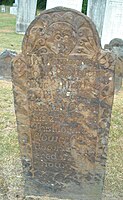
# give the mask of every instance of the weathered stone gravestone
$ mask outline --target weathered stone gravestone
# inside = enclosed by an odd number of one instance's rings
[[[108,49],[109,50],[116,55],[116,60],[115,75],[115,91],[116,93],[119,92],[122,86],[123,70],[123,40],[119,38],[113,38],[115,39],[111,40],[109,44],[105,45],[105,49]]]
[[[110,41],[115,38],[119,38],[123,39],[123,28],[122,30],[123,24],[123,1],[121,0],[107,0],[106,7],[105,15],[104,19],[104,23],[103,28],[101,41],[102,43],[103,48],[105,44],[109,44]]]
[[[102,193],[107,152],[107,147],[114,88],[114,60],[110,53],[101,50],[99,38],[94,26],[90,19],[81,13],[70,9],[60,7],[45,11],[32,22],[27,31],[23,43],[22,54],[16,57],[13,62],[12,72],[13,80],[13,86],[15,101],[15,107],[23,167],[25,176],[25,194],[28,196],[42,196],[42,200],[46,196],[52,199],[87,200],[100,200]]]
[[[81,12],[82,8],[82,6],[83,0],[79,0],[75,1],[71,0],[47,0],[47,2],[46,9],[50,9],[56,7],[61,6],[77,10]]]
[[[0,79],[11,79],[11,62],[14,57],[15,57],[16,54],[17,53],[9,50],[6,50],[0,54]]]

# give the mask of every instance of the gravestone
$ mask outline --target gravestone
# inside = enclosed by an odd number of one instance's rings
[[[60,7],[44,11],[30,24],[23,41],[22,53],[14,59],[12,69],[13,87],[15,102],[15,108],[23,168],[25,177],[25,196],[39,196],[43,199],[48,196],[49,199],[90,200],[101,200],[104,178],[107,153],[108,138],[114,90],[114,60],[110,53],[106,52],[101,49],[99,37],[92,22],[88,17],[77,11],[65,8]]]
[[[14,2],[12,7],[10,7],[10,14],[17,15],[18,4],[18,0],[15,0],[15,4]]]
[[[106,5],[107,0],[102,0],[104,1],[100,0],[95,0],[97,1],[93,0],[88,0],[87,15],[87,16],[91,18],[91,19],[94,23],[95,24],[100,37],[101,39],[102,33],[103,25],[105,13]]]
[[[18,10],[17,6],[14,6],[10,7],[10,14],[15,15],[17,15],[17,8]]]
[[[83,0],[79,0],[75,1],[71,0],[47,0],[47,2],[46,9],[50,9],[56,7],[61,6],[77,10],[81,12],[82,8],[82,6]]]
[[[5,5],[2,5],[1,8],[1,12],[5,13],[6,11]]]
[[[102,42],[102,46],[106,45],[104,44],[109,44],[110,41],[115,38],[119,38],[123,39],[123,28],[122,30],[123,24],[123,1],[121,0],[107,0],[105,15],[103,28],[101,42]]]
[[[123,40],[119,38],[113,38],[115,39],[111,40],[109,44],[105,45],[105,47],[104,48],[109,50],[116,55],[116,60],[115,75],[115,91],[116,93],[119,92],[122,86],[123,70]]]
[[[14,57],[15,57],[16,53],[16,52],[8,50],[3,51],[0,55],[0,79],[11,79],[11,62]]]
[[[18,2],[17,18],[16,23],[16,32],[19,33],[25,33],[26,30],[30,23],[34,20],[36,12],[36,10],[37,0],[22,0]]]

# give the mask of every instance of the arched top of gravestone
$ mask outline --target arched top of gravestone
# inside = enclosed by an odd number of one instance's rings
[[[46,54],[51,54],[63,56],[74,55],[79,55],[84,56],[90,58],[90,54],[92,58],[96,57],[100,50],[101,49],[99,37],[95,26],[89,18],[83,14],[75,10],[62,7],[57,7],[52,9],[44,11],[31,23],[25,35],[23,43],[23,54],[32,53],[39,55]]]

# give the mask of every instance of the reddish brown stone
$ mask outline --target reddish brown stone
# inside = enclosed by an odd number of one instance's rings
[[[114,61],[110,54],[101,50],[99,38],[94,26],[88,17],[74,10],[63,8],[56,8],[44,12],[32,22],[27,31],[24,39],[22,52],[13,62],[13,86],[15,101],[15,106],[22,159],[26,181],[25,186],[26,195],[48,196],[55,199],[92,200],[97,200],[101,199],[105,169],[106,158],[107,154],[107,147],[111,113],[114,90]]]

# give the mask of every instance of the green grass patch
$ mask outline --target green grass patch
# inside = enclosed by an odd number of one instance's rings
[[[114,194],[117,193],[123,194],[123,89],[122,91],[117,94],[119,95],[115,95],[112,113],[112,118],[110,132],[109,136],[108,153],[107,167],[105,183],[105,190]]]
[[[0,45],[0,51],[2,51],[6,49],[14,50],[15,51],[19,52],[21,51],[21,47],[23,36],[21,35],[19,35],[15,33],[7,33],[3,32],[1,33],[0,31],[0,36],[1,40]]]
[[[19,52],[21,51],[21,46],[23,38],[23,35],[17,34],[16,31],[16,16],[12,15],[11,15],[8,13],[0,13],[0,42],[1,40],[0,45],[0,51],[5,51],[3,50],[7,49],[13,50]]]
[[[11,82],[1,81],[0,82],[0,153],[1,159],[5,159],[7,157],[17,153],[17,154],[19,153],[18,142],[17,134],[16,129],[16,121],[14,113],[13,98]]]
[[[0,13],[0,31],[1,29],[5,30],[3,29],[11,30],[15,31],[16,17],[13,15],[11,15],[7,13],[8,14],[4,13]]]

